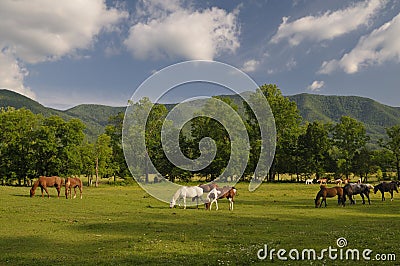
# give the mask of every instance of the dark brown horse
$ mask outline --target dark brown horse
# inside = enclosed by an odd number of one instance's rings
[[[317,194],[315,200],[315,206],[316,208],[321,207],[323,202],[325,202],[325,208],[327,205],[326,200],[327,196],[328,198],[338,196],[338,204],[342,204],[344,207],[344,197],[343,188],[339,186],[328,188],[324,185],[322,185],[320,186],[320,190]],[[321,196],[323,198],[321,202],[320,200]]]
[[[78,178],[74,178],[68,177],[65,182],[65,195],[67,200],[68,198],[68,194],[69,194],[71,199],[72,199],[72,187],[74,190],[74,196],[73,198],[76,198],[76,188],[78,187],[80,191],[80,197],[82,200],[82,187],[83,189],[82,181]]]
[[[355,195],[360,194],[360,195],[362,198],[362,203],[365,204],[365,200],[364,195],[367,197],[369,205],[370,203],[371,205],[370,201],[369,192],[370,194],[370,189],[373,189],[373,186],[369,184],[368,184],[349,183],[345,185],[343,189],[344,191],[344,201],[346,201],[346,197],[347,195],[350,201],[350,204],[355,204],[355,200],[353,199],[353,195]]]
[[[378,190],[381,192],[382,196],[382,201],[385,201],[384,193],[387,192],[389,192],[391,195],[391,201],[393,201],[393,191],[396,191],[398,194],[398,186],[396,182],[394,181],[393,181],[389,183],[385,182],[383,182],[379,184],[374,187],[374,194],[376,194]]]
[[[65,180],[57,176],[48,177],[42,176],[40,176],[36,182],[34,184],[30,190],[30,197],[33,197],[35,194],[36,188],[39,187],[41,188],[42,196],[43,198],[44,196],[44,192],[45,190],[47,194],[49,198],[50,196],[50,195],[47,189],[47,187],[54,187],[56,188],[58,193],[58,198],[60,195],[60,191],[64,181]]]

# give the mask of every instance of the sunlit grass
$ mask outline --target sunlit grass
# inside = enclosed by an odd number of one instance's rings
[[[398,235],[400,196],[396,194],[394,202],[381,202],[380,195],[371,195],[372,205],[362,205],[359,196],[355,206],[338,207],[336,199],[328,199],[328,208],[315,208],[313,199],[319,189],[319,185],[289,184],[264,184],[253,193],[247,192],[247,184],[241,183],[236,185],[239,193],[235,201],[234,211],[229,212],[227,199],[219,201],[220,210],[207,211],[191,207],[185,210],[178,208],[170,209],[168,204],[157,201],[136,185],[124,187],[103,186],[98,188],[84,188],[84,198],[72,200],[63,198],[57,199],[55,189],[50,190],[52,198],[29,197],[29,188],[13,187],[0,187],[0,264],[83,265],[157,264],[234,265],[246,265],[252,263],[269,263],[282,264],[282,261],[259,261],[256,252],[266,244],[272,248],[297,249],[312,248],[319,250],[331,246],[336,247],[336,239],[344,236],[347,240],[350,248],[370,248],[376,252],[387,253],[399,252]],[[336,262],[328,261],[328,265],[337,264],[351,265],[356,262],[340,261]],[[311,261],[296,262],[290,260],[290,265],[310,265]]]

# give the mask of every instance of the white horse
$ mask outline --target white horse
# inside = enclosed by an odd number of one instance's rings
[[[182,198],[184,202],[184,209],[186,209],[186,198],[192,198],[192,201],[197,200],[197,208],[198,206],[199,197],[203,202],[202,196],[203,194],[203,189],[197,186],[190,187],[182,186],[182,187],[178,189],[172,198],[171,202],[170,203],[170,208],[172,208],[175,206],[176,202],[181,200]]]
[[[305,182],[306,186],[308,184],[313,184],[313,179],[307,179]]]
[[[219,196],[222,192],[218,190],[216,189],[218,188],[213,188],[207,195],[205,202],[205,205],[207,210],[211,210],[213,202],[214,203],[216,204],[216,210],[218,210],[218,205],[217,200]]]

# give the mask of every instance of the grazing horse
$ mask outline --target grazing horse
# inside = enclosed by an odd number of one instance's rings
[[[327,184],[327,179],[325,178],[323,179],[319,179],[316,181],[320,183],[320,185],[325,184]]]
[[[376,194],[378,190],[381,192],[382,196],[382,201],[385,201],[384,192],[389,192],[391,195],[391,201],[393,201],[393,191],[396,191],[398,194],[398,186],[396,182],[394,181],[393,181],[389,183],[385,182],[383,182],[379,184],[374,187],[374,194]]]
[[[234,187],[225,186],[222,188],[218,188],[216,189],[220,192],[220,196],[219,194],[218,199],[225,198],[227,198],[229,201],[229,210],[233,210],[234,197],[236,196],[237,192],[236,188]]]
[[[209,192],[213,189],[218,187],[218,185],[214,183],[209,183],[211,184],[202,184],[198,186],[203,189],[203,192]]]
[[[71,199],[72,199],[72,188],[74,188],[74,196],[73,198],[76,198],[76,187],[78,187],[80,191],[80,197],[82,200],[82,187],[83,189],[82,181],[78,178],[72,178],[68,177],[65,182],[65,195],[67,200],[68,198],[68,194],[69,194]]]
[[[343,188],[339,186],[328,188],[324,185],[322,185],[320,186],[320,190],[317,194],[315,200],[315,206],[316,208],[321,207],[323,202],[325,202],[325,207],[327,206],[326,199],[328,197],[333,197],[338,196],[338,204],[340,204],[341,203],[344,207],[344,197]],[[323,198],[321,202],[320,200],[321,196]]]
[[[60,195],[60,191],[64,181],[65,180],[57,176],[48,177],[42,176],[40,176],[36,182],[35,182],[30,190],[30,197],[33,197],[35,194],[36,189],[39,185],[40,189],[41,187],[42,197],[44,197],[44,191],[46,191],[49,199],[50,197],[50,195],[47,189],[47,187],[54,187],[56,188],[58,193],[58,198]]]
[[[170,203],[170,208],[172,208],[175,206],[176,202],[181,200],[182,198],[184,202],[184,209],[186,209],[186,198],[192,198],[192,201],[197,200],[197,209],[198,207],[198,203],[199,197],[201,201],[203,201],[202,197],[203,193],[203,189],[200,187],[196,186],[192,187],[182,186],[176,192],[173,196]]]
[[[309,184],[313,184],[313,179],[306,179],[305,183],[306,185]]]
[[[214,203],[216,204],[216,210],[218,210],[218,205],[217,201],[218,197],[221,193],[221,191],[218,191],[217,188],[213,188],[207,195],[205,202],[205,206],[206,210],[211,210],[213,202]]]
[[[355,204],[355,202],[353,198],[353,195],[361,194],[363,204],[365,204],[364,194],[367,197],[369,205],[370,203],[370,198],[369,196],[370,190],[373,186],[366,184],[349,183],[344,186],[344,200],[346,200],[346,195],[347,195],[350,201],[350,204]]]

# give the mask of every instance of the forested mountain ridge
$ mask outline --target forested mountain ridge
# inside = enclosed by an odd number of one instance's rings
[[[367,132],[374,141],[385,136],[385,128],[398,124],[400,124],[400,108],[385,105],[371,99],[357,96],[328,96],[302,93],[296,95],[286,96],[292,101],[296,102],[300,114],[305,122],[319,121],[337,123],[343,115],[352,117],[365,124]],[[46,107],[31,99],[14,92],[2,89],[0,92],[0,107],[6,107],[11,106],[18,109],[23,107],[31,111],[36,114],[40,113],[46,116],[57,115],[66,120],[73,118],[77,118],[83,121],[87,127],[86,132],[91,140],[103,132],[105,126],[108,122],[109,117],[125,111],[125,107],[114,107],[102,105],[90,104],[84,104],[62,111]],[[236,102],[240,103],[240,98],[237,94],[229,96]],[[175,105],[169,104],[166,108],[170,109]]]
[[[367,132],[374,141],[385,135],[385,128],[398,124],[400,124],[400,108],[385,105],[371,99],[357,96],[328,96],[303,93],[287,97],[296,103],[304,121],[316,121],[331,122],[335,123],[339,121],[342,116],[349,116],[365,124]]]
[[[66,110],[58,110],[44,106],[37,102],[29,98],[12,91],[1,89],[0,92],[0,107],[13,107],[17,109],[24,108],[31,111],[35,114],[41,114],[46,117],[56,115],[66,120],[69,120],[73,118],[79,118],[86,126],[85,132],[90,141],[94,141],[97,137],[99,135],[104,132],[104,127],[107,125],[109,117],[125,111],[125,107],[115,107],[92,104],[82,104]]]

